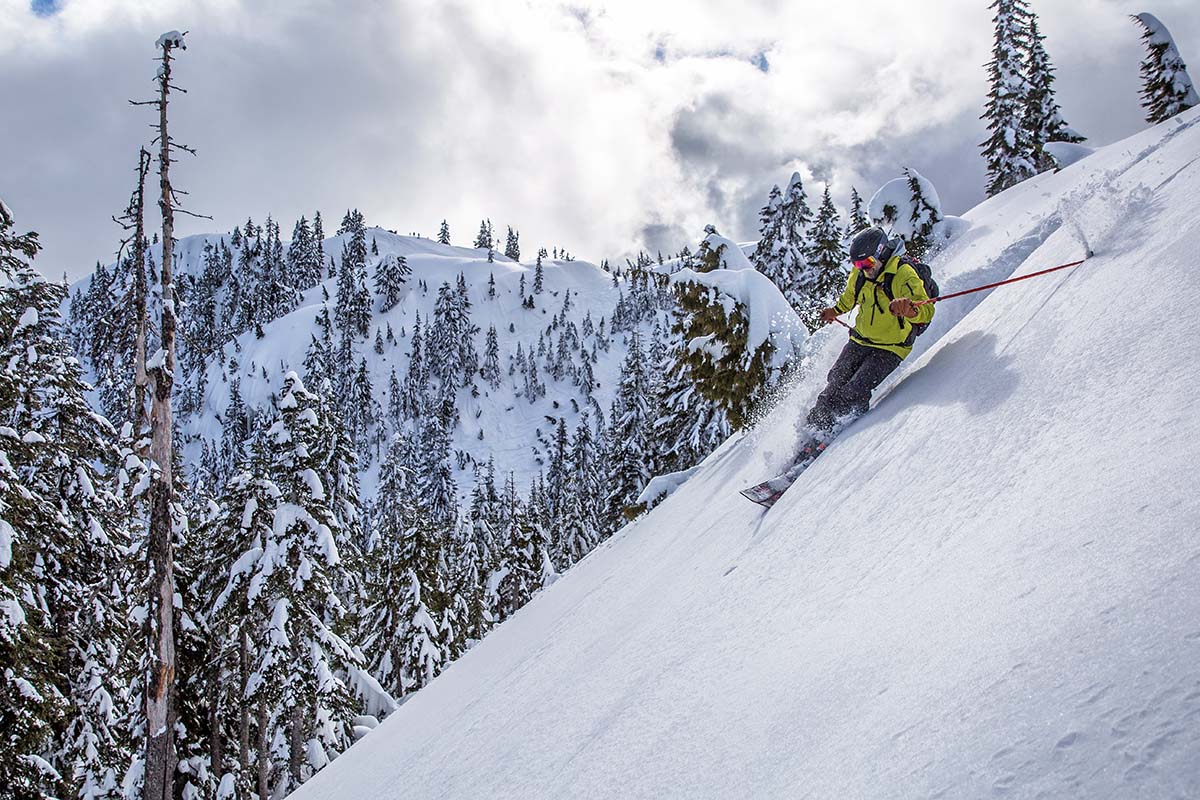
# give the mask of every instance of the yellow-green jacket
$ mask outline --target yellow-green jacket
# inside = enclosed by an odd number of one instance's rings
[[[888,308],[890,301],[881,284],[890,278],[893,298],[908,297],[915,302],[928,300],[924,284],[912,266],[901,261],[899,256],[892,256],[873,281],[863,277],[861,290],[856,295],[855,286],[858,281],[858,270],[851,270],[846,287],[835,306],[838,315],[846,313],[858,305],[859,310],[854,327],[850,335],[853,340],[863,345],[891,351],[903,359],[912,351],[912,330],[914,324],[930,322],[934,315],[934,303],[918,306],[918,315],[911,320],[892,314]]]

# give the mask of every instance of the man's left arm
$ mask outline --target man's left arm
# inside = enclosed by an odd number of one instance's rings
[[[893,313],[909,318],[914,324],[929,323],[934,315],[934,303],[930,303],[922,281],[915,271],[909,268],[896,299],[893,304],[901,307],[893,309]],[[907,298],[911,303],[902,302]]]

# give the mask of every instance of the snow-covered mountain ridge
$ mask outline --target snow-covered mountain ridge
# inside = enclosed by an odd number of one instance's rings
[[[422,237],[401,235],[376,227],[366,228],[368,287],[384,260],[402,258],[409,269],[398,304],[385,310],[372,292],[368,335],[354,341],[350,371],[362,360],[375,406],[371,437],[377,441],[376,456],[362,461],[364,498],[373,498],[376,472],[391,431],[400,426],[389,419],[389,383],[393,373],[401,383],[408,372],[417,317],[425,330],[425,366],[432,360],[428,338],[441,286],[466,289],[473,343],[480,365],[485,361],[488,329],[495,328],[500,378],[491,387],[479,377],[457,392],[458,421],[452,432],[452,451],[461,454],[453,466],[461,497],[470,492],[475,466],[493,458],[498,475],[512,474],[523,491],[545,466],[545,446],[560,418],[573,431],[586,410],[592,426],[602,423],[614,396],[629,332],[636,328],[659,357],[669,335],[671,292],[641,276],[617,275],[588,262],[547,258],[521,264],[496,252],[492,262],[486,250],[445,245]],[[180,390],[201,386],[191,408],[185,401],[179,413],[185,463],[194,468],[202,466],[204,445],[219,449],[226,432],[235,379],[240,401],[251,413],[268,414],[289,370],[299,371],[316,390],[325,378],[337,385],[338,375],[306,375],[303,366],[314,338],[321,336],[320,314],[334,316],[337,292],[336,267],[352,234],[344,233],[322,241],[323,280],[301,293],[295,309],[261,325],[261,335],[251,327],[225,343],[205,367],[202,382],[185,369]],[[230,234],[205,234],[181,238],[176,245],[178,279],[185,288],[185,310],[194,318],[186,288],[204,275],[207,250],[230,246]],[[93,277],[75,285],[76,295],[83,297]],[[229,289],[222,289],[215,302],[219,308],[227,299]],[[592,386],[584,389],[584,361]],[[153,259],[161,257],[157,245],[150,250]],[[191,344],[185,329],[182,348]],[[235,454],[223,459],[232,467]],[[234,245],[234,262],[242,257]]]
[[[735,490],[778,470],[790,458],[799,425],[845,335],[830,329],[813,338],[809,367],[784,404],[754,429],[719,449],[668,500],[600,546],[299,791],[299,798],[518,797],[1200,797],[1200,499],[1192,486],[1200,423],[1194,407],[1200,376],[1193,340],[1200,331],[1200,287],[1191,274],[1200,243],[1193,204],[1200,185],[1199,108],[996,196],[964,216],[970,224],[933,262],[943,293],[1076,260],[1090,245],[1096,255],[1079,268],[939,304],[933,325],[867,417],[845,432],[769,514],[739,499]]]

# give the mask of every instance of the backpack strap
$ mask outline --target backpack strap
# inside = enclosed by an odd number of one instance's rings
[[[879,276],[883,279],[876,283],[883,291],[889,302],[889,304],[896,299],[893,290],[893,283],[897,273],[893,272]]]
[[[886,273],[886,281],[882,280],[885,275],[880,275],[880,280],[871,280],[866,277],[862,270],[856,270],[854,289],[854,294],[856,301],[864,286],[868,281],[877,287],[882,288],[889,303],[895,299],[892,290],[892,285],[891,283],[895,273]],[[877,303],[877,299],[873,298],[873,302]]]

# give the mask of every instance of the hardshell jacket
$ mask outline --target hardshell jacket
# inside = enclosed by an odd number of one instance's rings
[[[912,349],[914,324],[930,323],[934,314],[934,304],[919,305],[917,316],[911,320],[892,314],[889,309],[889,299],[880,284],[890,273],[892,292],[896,298],[907,297],[916,302],[929,300],[923,282],[913,267],[898,256],[891,257],[874,280],[862,280],[860,289],[855,293],[857,270],[852,270],[843,293],[834,307],[840,316],[857,306],[859,311],[850,335],[853,340],[864,345],[890,351],[902,358],[908,357]]]

